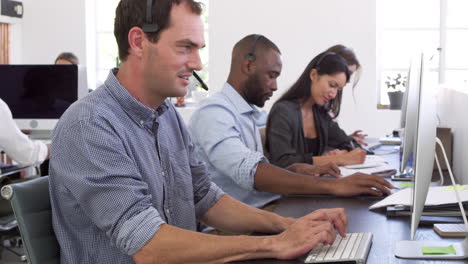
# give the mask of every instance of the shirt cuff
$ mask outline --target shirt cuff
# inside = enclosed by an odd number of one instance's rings
[[[259,163],[262,162],[269,163],[267,158],[263,154],[259,152],[250,152],[244,159],[240,166],[239,165],[239,170],[237,174],[232,177],[234,177],[234,181],[238,183],[240,187],[250,191],[254,190],[254,180],[256,171]]]
[[[205,214],[207,210],[214,206],[214,205],[221,197],[224,193],[216,184],[212,182],[209,190],[205,196],[197,203],[195,205],[196,215],[197,219],[199,219]]]
[[[48,148],[46,144],[42,142],[38,141],[35,142],[38,144],[38,149],[39,147],[37,162],[40,164],[47,158],[48,154]]]
[[[152,207],[148,208],[125,222],[122,226],[118,234],[116,241],[116,247],[120,249],[124,253],[128,255],[132,255],[134,254],[146,245],[146,244],[156,233],[159,230],[161,225],[165,223],[156,209]]]

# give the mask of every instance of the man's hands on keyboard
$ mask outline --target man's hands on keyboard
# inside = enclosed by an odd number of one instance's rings
[[[282,233],[271,238],[274,240],[271,244],[275,253],[277,259],[289,259],[296,258],[305,254],[321,243],[328,245],[332,245],[336,237],[336,229],[341,236],[345,236],[345,230],[348,223],[346,214],[343,208],[335,208],[333,209],[323,209],[317,210],[305,216],[298,219],[294,222]]]

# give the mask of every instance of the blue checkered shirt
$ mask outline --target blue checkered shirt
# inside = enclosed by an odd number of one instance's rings
[[[129,94],[127,90],[121,86],[115,76],[116,68],[109,75],[105,83],[86,97],[72,105],[61,118],[54,132],[50,164],[50,194],[52,209],[53,227],[61,249],[61,263],[134,263],[131,256],[145,245],[165,223],[189,230],[196,230],[197,221],[224,193],[210,180],[206,166],[197,159],[189,134],[181,118],[170,102],[166,101],[155,110],[146,107]]]

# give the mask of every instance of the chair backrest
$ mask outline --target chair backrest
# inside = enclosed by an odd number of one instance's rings
[[[261,137],[263,152],[264,156],[268,158],[269,160],[270,158],[270,156],[268,150],[267,152],[266,143],[266,128],[264,127],[260,128],[259,127],[259,132]]]
[[[1,190],[1,193],[4,198],[10,200],[16,218],[27,256],[28,262],[32,264],[53,263],[60,263],[60,249],[53,230],[52,223],[51,208],[49,194],[48,177],[46,176],[23,182],[4,186]]]

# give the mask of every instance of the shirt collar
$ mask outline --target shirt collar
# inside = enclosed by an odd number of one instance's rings
[[[256,118],[261,115],[260,111],[258,110],[256,106],[252,104],[248,104],[245,100],[230,84],[226,82],[223,87],[221,91],[221,92],[229,98],[240,114],[248,113],[252,113]]]
[[[129,93],[128,90],[123,87],[117,79],[116,75],[119,69],[115,68],[110,71],[106,80],[104,84],[105,88],[121,106],[124,110],[131,118],[134,121],[141,127],[148,126],[155,121],[163,114],[167,111],[169,107],[167,98],[157,109],[152,109],[146,106],[140,102]]]

